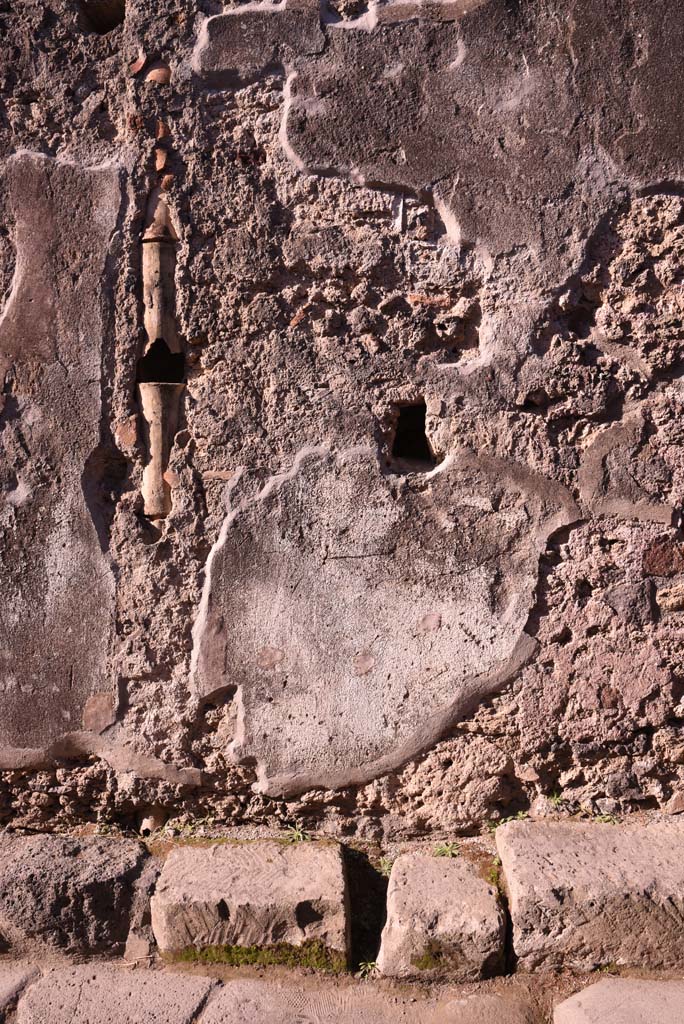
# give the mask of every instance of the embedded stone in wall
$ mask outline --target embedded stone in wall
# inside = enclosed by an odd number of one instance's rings
[[[378,966],[382,974],[403,978],[429,978],[444,974],[456,980],[470,980],[493,975],[503,964],[505,929],[505,918],[495,889],[482,878],[472,864],[461,858],[438,857],[426,852],[401,855],[392,866],[387,897],[387,920],[382,935]]]
[[[177,954],[187,950],[201,951],[207,947],[225,947],[227,951],[249,947],[288,947],[301,949],[302,963],[338,969],[346,965],[348,945],[348,916],[346,882],[341,848],[333,843],[304,842],[290,845],[274,840],[240,843],[231,842],[201,849],[187,847],[173,850],[164,864],[151,904],[154,936],[162,953]]]
[[[508,892],[513,929],[513,948],[521,966],[527,969],[561,968],[590,971],[607,964],[659,969],[680,967],[684,956],[684,859],[684,821],[663,821],[644,826],[559,822],[514,822],[496,829],[496,841]]]
[[[127,937],[139,879],[146,859],[145,849],[136,841],[90,837],[77,839],[54,835],[14,836],[6,834],[0,837],[0,946],[19,953],[33,950],[45,952],[46,947],[72,953],[121,952]]]
[[[0,323],[0,573],[3,583],[3,613],[0,617],[0,768],[46,759],[59,741],[64,752],[79,744],[79,735],[109,726],[115,718],[115,690],[108,664],[113,635],[114,580],[106,550],[108,542],[106,477],[118,468],[101,444],[103,368],[107,326],[104,291],[106,263],[120,203],[119,175],[115,167],[87,168],[23,152],[8,160],[6,170],[10,206],[15,219],[17,256],[12,289]]]
[[[553,1020],[555,1024],[643,1024],[681,1024],[684,1012],[684,981],[657,981],[641,979],[607,978],[576,994],[556,1007]]]
[[[189,1024],[197,1020],[197,1015],[216,982],[208,977],[192,977],[155,972],[133,972],[95,964],[48,971],[28,988],[20,1000],[17,1011],[17,1024],[110,1024],[137,1024],[143,1020],[147,1024]]]
[[[358,448],[336,455],[321,448],[304,450],[289,471],[272,478],[257,496],[231,509],[209,559],[204,594],[194,631],[193,686],[201,698],[237,687],[238,728],[231,755],[257,764],[259,788],[271,794],[297,792],[313,786],[340,786],[366,780],[401,763],[428,747],[458,718],[470,714],[483,697],[499,690],[535,650],[535,642],[524,630],[534,599],[540,553],[551,533],[578,515],[565,488],[513,463],[460,451],[446,458],[434,472],[404,477],[384,475],[373,452]]]

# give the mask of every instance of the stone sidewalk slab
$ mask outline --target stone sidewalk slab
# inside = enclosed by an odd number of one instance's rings
[[[527,1024],[537,1024],[537,1019],[527,1005],[518,998],[486,994],[442,999],[427,998],[419,992],[414,997],[404,990],[377,990],[370,983],[326,984],[315,987],[304,987],[297,983],[254,980],[241,980],[227,983],[212,993],[197,1024],[305,1024],[426,1024]]]
[[[513,930],[513,947],[523,969],[560,968],[588,971],[610,964],[655,969],[679,969],[684,962],[684,819],[640,825],[615,825],[592,822],[553,822],[515,821],[497,829],[496,842],[508,891]]]
[[[213,947],[240,950],[271,947],[294,948],[308,946],[315,961],[317,952],[341,969],[346,965],[348,946],[348,902],[342,849],[335,843],[309,841],[291,844],[271,840],[217,844],[208,848],[186,847],[173,850],[165,863],[151,902],[153,931],[160,950],[170,955]]]
[[[215,982],[208,978],[153,971],[136,971],[100,965],[85,965],[72,968],[50,970],[30,986],[19,1000],[15,1024],[128,1024],[193,1024]]]
[[[609,978],[591,986],[557,1006],[554,1013],[554,1024],[681,1024],[684,1020],[684,981],[655,981],[636,979]]]
[[[471,980],[492,975],[502,966],[504,956],[505,920],[496,889],[482,878],[472,864],[461,858],[436,857],[431,853],[418,852],[400,855],[392,866],[387,897],[387,920],[382,935],[378,966],[382,974],[399,978],[433,978],[441,974],[457,980]]]
[[[15,952],[37,952],[42,948],[58,948],[70,953],[89,954],[100,952],[115,954],[122,949],[127,937],[139,879],[148,855],[138,841],[97,837],[74,838],[47,834],[24,836],[0,835],[0,934]]]

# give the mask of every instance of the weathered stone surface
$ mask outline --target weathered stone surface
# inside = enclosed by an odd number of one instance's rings
[[[674,820],[653,823],[647,826],[567,822],[513,822],[497,829],[496,840],[507,888],[513,927],[513,946],[520,965],[525,968],[560,967],[589,970],[611,963],[654,968],[678,968],[684,956],[684,821]]]
[[[102,376],[108,314],[104,304],[108,254],[121,200],[119,173],[113,165],[90,168],[22,151],[7,161],[6,176],[11,211],[15,220],[17,255],[11,291],[0,320],[0,531],[0,563],[6,609],[0,621],[0,767],[40,760],[65,737],[93,727],[88,720],[89,700],[108,700],[111,714],[116,694],[108,667],[114,628],[113,574],[107,552],[107,508],[103,488],[108,469],[103,437]]]
[[[377,992],[369,985],[346,985],[309,987],[285,982],[257,981],[230,981],[212,994],[198,1024],[242,1024],[248,1020],[265,1024],[298,1024],[304,1020],[313,1024],[422,1024],[481,1024],[485,1021],[500,1024],[536,1024],[536,1019],[530,1007],[518,997],[479,994],[457,997],[448,994],[440,999],[412,996],[395,992]]]
[[[14,1007],[20,995],[29,982],[36,979],[40,973],[37,967],[18,964],[0,966],[0,1020],[5,1020],[7,1011]]]
[[[143,972],[112,968],[98,964],[46,971],[40,980],[32,984],[20,1000],[17,1011],[17,1024],[99,1024],[192,1024],[215,982],[210,978],[175,975],[165,972]]]
[[[495,888],[486,882],[472,864],[461,858],[436,857],[428,853],[412,853],[399,856],[392,866],[387,896],[387,920],[383,931],[378,963],[381,973],[396,977],[430,977],[441,973],[462,981],[489,976],[503,965],[505,920]]]
[[[533,599],[539,556],[550,533],[571,521],[577,511],[568,493],[543,478],[506,463],[461,452],[448,457],[431,475],[399,480],[383,474],[373,452],[358,449],[338,455],[319,449],[303,451],[289,473],[271,479],[257,496],[230,511],[209,562],[204,596],[195,632],[194,685],[206,697],[237,686],[240,718],[232,756],[257,762],[261,788],[270,793],[293,792],[314,785],[336,786],[362,780],[400,763],[435,741],[456,718],[467,713],[486,695],[499,689],[533,653],[535,643],[524,631]],[[491,500],[496,488],[502,502]]]
[[[611,978],[600,981],[558,1005],[554,1012],[554,1024],[681,1024],[684,1005],[684,981],[652,981],[640,979],[623,979]]]
[[[99,811],[128,824],[151,804],[227,822],[295,820],[369,838],[457,831],[562,796],[566,809],[604,812],[667,807],[684,786],[681,610],[658,607],[658,592],[682,585],[680,518],[684,483],[681,146],[684,90],[679,65],[684,25],[681,0],[460,0],[444,3],[293,0],[223,7],[215,0],[180,0],[161,12],[144,0],[0,4],[0,315],[3,319],[0,430],[0,559],[6,592],[0,659],[0,719],[0,818],[37,828],[92,819]],[[325,694],[305,690],[292,703],[270,688],[282,667],[252,669],[255,643],[213,621],[230,663],[187,681],[207,561],[225,518],[224,488],[242,466],[239,505],[312,445],[340,453],[357,446],[377,449],[384,474],[398,404],[425,400],[427,440],[439,458],[468,450],[567,489],[580,506],[575,523],[524,549],[504,541],[542,514],[493,473],[474,481],[473,496],[489,500],[504,535],[470,562],[466,545],[448,544],[452,493],[433,505],[444,516],[429,578],[431,603],[468,600],[474,568],[490,567],[497,587],[519,588],[519,631],[536,642],[525,664],[504,680],[487,671],[488,700],[462,704],[459,659],[497,646],[514,626],[497,602],[465,623],[471,633],[456,650],[451,711],[425,657],[408,645],[398,675],[409,691],[405,716],[394,676],[386,695],[370,625],[360,624],[364,646],[340,657],[368,675],[347,679],[324,664]],[[146,454],[136,388],[144,322],[140,241],[149,195],[162,188],[178,227],[176,330],[185,352],[185,385],[168,477],[174,508],[157,527],[147,519],[139,496]],[[302,528],[283,566],[285,613],[306,616],[327,574],[307,546],[307,522],[325,489],[303,473],[302,518],[292,482],[282,485],[283,516]],[[398,628],[413,570],[399,547],[386,571]],[[350,565],[335,616],[350,632],[359,631],[358,567]],[[421,501],[396,480],[396,507],[420,523]],[[274,525],[253,510],[255,547]],[[242,628],[255,611],[224,606]],[[445,654],[442,629],[421,642]],[[246,678],[222,685],[234,658]],[[298,792],[327,783],[346,789],[339,794]],[[410,487],[437,486],[420,473]],[[104,522],[102,553],[92,528]],[[368,725],[356,708],[369,697]],[[458,513],[455,532],[473,525]]]
[[[152,926],[158,946],[163,953],[178,953],[191,948],[198,950],[208,946],[245,947],[285,944],[296,948],[310,942],[330,952],[338,967],[346,961],[348,940],[347,896],[342,850],[336,844],[305,842],[294,844],[270,841],[230,842],[205,848],[184,847],[173,850],[165,863],[152,900]]]
[[[252,5],[249,10],[234,9],[206,20],[198,39],[194,62],[195,70],[217,85],[233,84],[258,77],[266,69],[281,68],[297,54],[321,52],[325,44],[325,37],[320,24],[320,6],[317,0],[282,0],[275,12],[267,5]]]
[[[0,835],[0,936],[3,944],[17,951],[49,947],[58,948],[70,953],[121,952],[126,941],[139,878],[147,855],[141,844],[130,840],[88,837],[77,839],[51,835],[14,836]]]

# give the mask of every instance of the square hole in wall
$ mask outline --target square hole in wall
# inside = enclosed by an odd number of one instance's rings
[[[432,449],[426,430],[426,419],[427,409],[425,401],[421,399],[415,402],[398,406],[395,430],[391,441],[390,458],[390,466],[396,473],[417,472],[428,472],[435,468],[438,462]]]
[[[125,0],[79,0],[79,7],[83,25],[87,30],[96,32],[100,34],[105,34],[116,28],[124,22],[125,14]]]

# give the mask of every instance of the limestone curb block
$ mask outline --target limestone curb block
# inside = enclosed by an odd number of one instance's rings
[[[593,985],[557,1006],[554,1013],[554,1024],[681,1024],[684,1019],[684,981],[655,981],[636,979],[624,979],[610,978]]]
[[[192,1024],[216,982],[209,978],[157,972],[128,971],[98,964],[51,970],[29,987],[19,1001],[16,1018],[17,1024],[143,1024]]]
[[[164,865],[151,904],[153,932],[161,953],[174,955],[192,949],[199,951],[208,947],[270,947],[283,944],[294,948],[312,942],[336,956],[340,963],[346,962],[348,951],[348,899],[342,850],[337,844],[308,842],[289,845],[278,841],[217,844],[207,848],[186,847],[173,850]]]
[[[0,839],[0,935],[15,953],[56,947],[70,953],[120,952],[127,938],[133,908],[136,902],[138,884],[147,856],[144,847],[137,841],[96,837],[73,838],[53,835],[16,836],[2,835]]]
[[[390,877],[387,901],[387,920],[382,936],[378,967],[383,974],[403,978],[446,974],[461,981],[491,975],[502,965],[504,952],[505,918],[495,889],[479,876],[475,867],[463,858],[442,858],[421,852],[402,855],[394,863]]]
[[[521,967],[528,969],[561,967],[586,971],[611,963],[654,969],[680,968],[684,962],[684,821],[657,822],[643,826],[569,822],[524,822],[513,822],[497,829],[496,842],[507,886],[513,929],[513,946]]]

